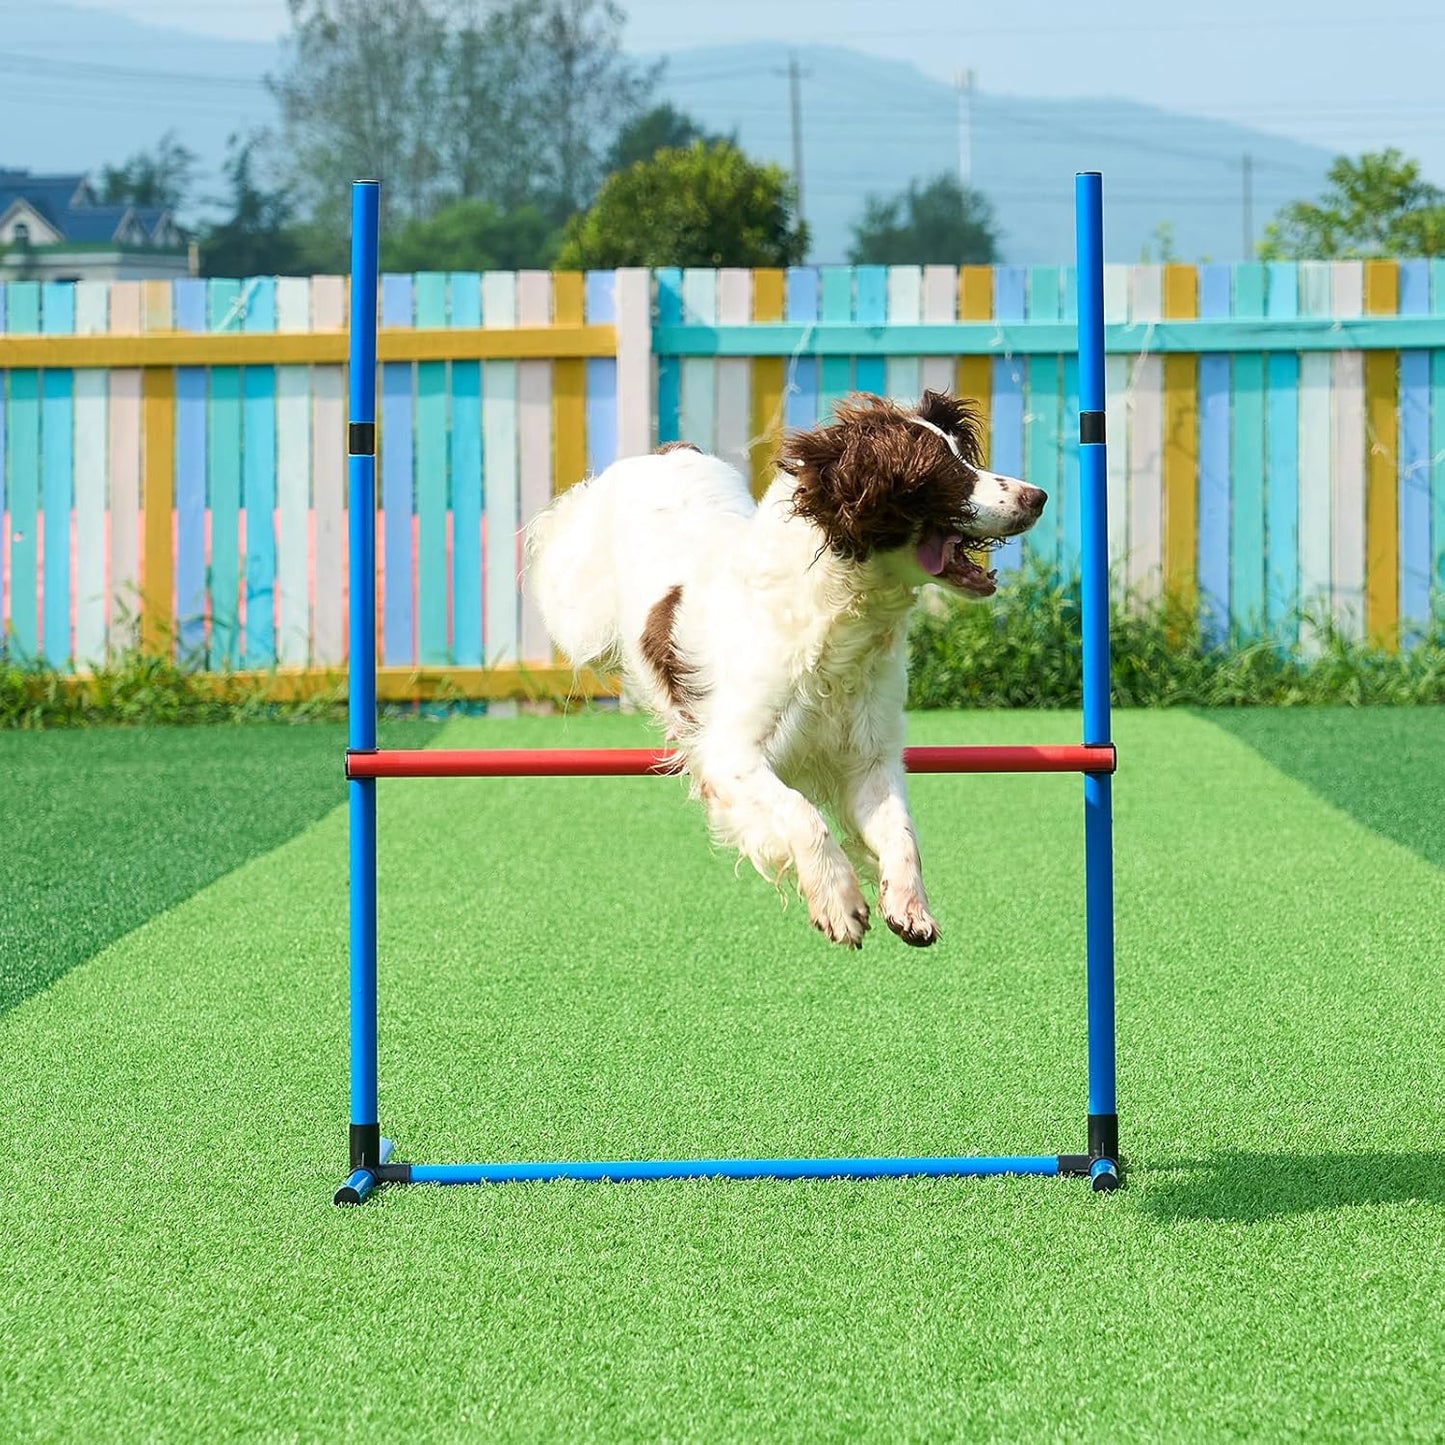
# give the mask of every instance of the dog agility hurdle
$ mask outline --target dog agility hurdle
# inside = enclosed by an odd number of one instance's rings
[[[1111,739],[1103,303],[1102,180],[1093,172],[1076,176],[1082,585],[1083,740],[1081,745],[906,748],[905,765],[915,773],[1082,773],[1084,782],[1086,899],[1087,1142],[1084,1153],[984,1156],[651,1160],[425,1164],[394,1161],[392,1141],[382,1135],[378,1107],[377,908],[376,782],[385,778],[664,776],[675,770],[672,752],[646,749],[520,750],[381,750],[377,748],[375,505],[379,184],[360,180],[353,185],[349,367],[349,469],[350,629],[347,755],[350,841],[350,1174],[333,1196],[337,1204],[360,1204],[381,1184],[465,1184],[560,1180],[617,1182],[665,1179],[861,1179],[918,1176],[1061,1176],[1088,1179],[1095,1191],[1113,1190],[1121,1181],[1116,1102],[1111,778],[1117,762]]]

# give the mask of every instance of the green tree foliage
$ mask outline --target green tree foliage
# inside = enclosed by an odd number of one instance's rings
[[[890,199],[868,196],[863,215],[853,226],[854,241],[848,256],[854,264],[991,264],[998,259],[998,232],[991,205],[979,191],[965,187],[955,178],[945,173],[923,184],[913,180],[906,191]]]
[[[606,165],[608,173],[624,170],[637,162],[651,159],[658,151],[668,149],[685,150],[698,141],[708,144],[725,139],[736,144],[735,136],[724,136],[708,132],[694,120],[669,102],[664,102],[644,112],[622,128],[608,154]]]
[[[293,188],[303,213],[315,221],[345,227],[346,181],[363,173],[383,179],[388,223],[425,221],[460,198],[487,201],[503,213],[533,205],[556,225],[590,201],[603,177],[608,149],[620,129],[642,110],[657,74],[622,54],[623,11],[614,0],[290,0],[292,32],[286,68],[271,83],[281,109]]]
[[[1445,191],[1423,180],[1418,163],[1394,148],[1363,154],[1357,159],[1340,155],[1327,171],[1328,188],[1318,201],[1301,201],[1285,206],[1267,227],[1259,252],[1262,259],[1323,259],[1383,257],[1415,257],[1445,255]]]
[[[173,211],[179,210],[188,200],[195,173],[196,155],[182,143],[174,131],[167,131],[153,150],[136,153],[120,165],[102,167],[96,187],[101,203],[166,208]]]
[[[200,249],[203,274],[210,276],[248,277],[257,275],[302,274],[315,268],[293,223],[289,196],[283,185],[268,185],[262,174],[263,137],[254,135],[244,138],[232,136],[223,170],[229,193],[221,201],[227,212],[226,218],[208,227],[202,237]]]
[[[796,192],[787,174],[779,165],[755,163],[729,142],[698,143],[684,150],[666,149],[608,178],[590,210],[569,222],[558,264],[570,268],[671,265],[686,266],[783,266],[800,263],[807,250],[807,229],[796,215]]]
[[[428,220],[408,222],[382,240],[382,267],[392,271],[450,270],[471,271],[494,269],[548,268],[561,241],[555,226],[537,207],[528,204],[504,213],[485,200],[461,200],[441,210]]]

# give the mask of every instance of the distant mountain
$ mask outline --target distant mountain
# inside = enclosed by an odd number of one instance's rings
[[[1078,169],[1100,169],[1105,175],[1109,259],[1137,260],[1161,223],[1169,225],[1179,259],[1239,260],[1245,254],[1243,156],[1252,157],[1254,236],[1282,203],[1318,192],[1330,152],[1238,126],[1107,99],[1044,100],[983,92],[972,101],[972,180],[993,202],[1001,225],[1004,260],[1018,263],[1067,261],[1072,255],[1072,175]],[[228,134],[275,122],[275,107],[262,81],[279,64],[280,47],[196,36],[51,1],[10,11],[0,46],[0,167],[92,171],[150,146],[170,128],[201,157],[200,196],[215,196]],[[958,92],[906,64],[831,46],[800,47],[804,201],[815,262],[843,261],[867,193],[892,194],[916,179],[959,168]],[[792,165],[786,47],[741,44],[676,52],[667,57],[661,92],[712,130],[733,132],[750,154]]]

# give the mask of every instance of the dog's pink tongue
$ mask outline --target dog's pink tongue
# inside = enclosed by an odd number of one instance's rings
[[[922,538],[918,546],[917,555],[920,566],[931,575],[936,576],[942,573],[948,564],[953,547],[960,539],[953,535],[929,534]]]

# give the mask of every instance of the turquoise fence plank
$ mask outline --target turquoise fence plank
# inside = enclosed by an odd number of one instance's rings
[[[1271,635],[1285,642],[1294,640],[1294,618],[1299,592],[1298,532],[1299,358],[1285,352],[1266,357],[1266,618]],[[1298,270],[1295,262],[1277,262],[1267,265],[1266,312],[1272,318],[1288,320],[1298,311]]]
[[[1031,356],[1028,363],[1025,459],[1027,480],[1048,492],[1055,503],[1047,507],[1038,524],[1022,538],[1025,558],[1037,558],[1056,569],[1061,563],[1060,497],[1062,445],[1062,353],[1071,348],[1064,346],[1057,354]],[[1057,322],[1061,304],[1061,271],[1057,266],[1029,267],[1027,293],[1029,321]]]
[[[1199,425],[1197,495],[1198,508],[1197,563],[1203,625],[1217,641],[1228,626],[1230,614],[1230,357],[1212,352],[1199,357],[1198,390]],[[1207,264],[1199,269],[1199,307],[1201,317],[1211,319],[1228,318],[1231,306],[1231,278],[1229,265]]]
[[[814,355],[800,354],[790,358],[785,379],[784,426],[790,429],[804,429],[812,427],[818,419],[819,385],[819,361]],[[785,313],[787,321],[806,324],[817,321],[820,298],[820,279],[818,269],[809,267],[793,267],[786,274]]]
[[[276,532],[276,367],[252,364],[243,369],[243,501],[246,523],[245,565],[246,603],[242,666],[255,669],[271,668],[276,662],[277,551]],[[243,326],[246,332],[274,332],[276,321],[274,278],[264,277],[248,282]]]
[[[1266,499],[1265,356],[1260,353],[1239,353],[1233,357],[1230,472],[1229,565],[1229,613],[1234,626],[1256,637],[1266,625]],[[1265,314],[1265,268],[1251,262],[1234,268],[1233,315],[1255,319]]]
[[[9,282],[7,308],[7,330],[12,334],[36,334],[41,330],[41,292],[40,283],[31,281]]]
[[[1433,464],[1431,470],[1431,576],[1432,598],[1438,604],[1445,596],[1445,349],[1436,349],[1431,356],[1431,421],[1430,450]],[[1445,259],[1436,258],[1431,261],[1431,309],[1434,316],[1445,314]]]
[[[1059,479],[1058,537],[1059,561],[1062,575],[1071,577],[1081,569],[1082,539],[1082,504],[1079,450],[1079,379],[1077,354],[1070,354],[1062,359],[1062,449]]]
[[[409,363],[385,363],[382,368],[381,429],[381,487],[383,511],[383,575],[382,661],[390,665],[405,665],[414,662],[414,565],[413,365]],[[413,324],[412,276],[387,274],[381,281],[381,325],[386,326],[409,326]]]
[[[448,382],[446,361],[419,362],[416,369],[415,454],[417,509],[417,614],[418,658],[422,664],[441,665],[451,660],[448,632],[449,573],[447,551],[448,475]],[[426,329],[447,326],[447,276],[441,273],[419,273],[414,278],[415,324]]]
[[[37,579],[37,534],[39,513],[41,417],[40,373],[32,368],[10,372],[6,459],[9,477],[10,535],[10,644],[17,655],[29,661],[39,654]]]
[[[207,379],[204,367],[179,367],[176,372],[175,502],[177,522],[176,586],[178,659],[184,664],[203,662],[206,637],[206,517]],[[173,321],[178,330],[200,332],[206,329],[206,282],[184,277],[173,283]]]
[[[994,357],[991,362],[992,382],[990,467],[1005,475],[1023,477],[1027,475],[1024,447],[1026,361],[1013,357]],[[999,322],[1023,322],[1027,313],[1027,272],[1024,267],[997,267],[994,274],[994,314]],[[991,560],[1001,575],[1018,569],[1023,557],[1022,541],[1014,537],[996,551]]]
[[[587,448],[589,473],[595,476],[616,460],[618,448],[617,413],[617,363],[614,357],[588,358],[586,369],[587,401]],[[584,298],[586,320],[592,324],[612,324],[616,321],[615,271],[593,271],[586,275]]]
[[[1060,269],[1060,316],[1064,321],[1076,326],[1078,317],[1077,310],[1077,269],[1071,265]]]
[[[483,658],[483,621],[481,524],[483,504],[481,369],[479,361],[453,361],[451,369],[451,483],[453,526],[452,582],[453,600],[452,653],[459,666],[480,666]],[[481,279],[477,273],[454,273],[449,278],[450,322],[453,327],[473,328],[481,325]]]
[[[822,268],[820,275],[821,286],[820,315],[822,320],[829,323],[852,323],[854,311],[854,271],[852,267],[832,266]],[[818,410],[820,420],[829,421],[838,402],[853,390],[853,357],[844,355],[829,355],[818,359],[819,371],[819,387]]]
[[[681,363],[674,357],[661,354],[658,358],[658,443],[680,440],[681,376]],[[679,322],[682,314],[682,270],[676,267],[660,268],[656,273],[658,322],[660,326],[673,325]]]
[[[51,369],[42,373],[42,484],[44,531],[42,653],[47,663],[56,668],[66,667],[72,655],[72,614],[71,581],[74,456],[74,372],[69,369]],[[45,334],[69,334],[75,331],[75,294],[73,282],[55,282],[43,286],[42,323]]]
[[[241,496],[242,414],[240,368],[228,366],[210,368],[206,442],[211,521],[210,597],[211,619],[209,659],[212,669],[234,669],[238,660],[238,616],[240,585],[240,556],[239,527]],[[232,328],[241,286],[236,280],[210,280],[207,291],[207,321],[211,330]]]
[[[1402,641],[1411,638],[1429,617],[1430,563],[1430,353],[1414,350],[1401,352],[1399,367],[1398,473],[1399,605]],[[1401,314],[1428,314],[1430,307],[1430,268],[1427,260],[1405,260],[1399,266],[1399,310]]]
[[[870,265],[856,267],[856,320],[860,328],[882,328],[887,321],[887,267]],[[886,365],[883,355],[866,355],[857,347],[853,363],[855,388],[859,391],[880,395],[886,394]],[[906,354],[924,354],[919,351]]]

